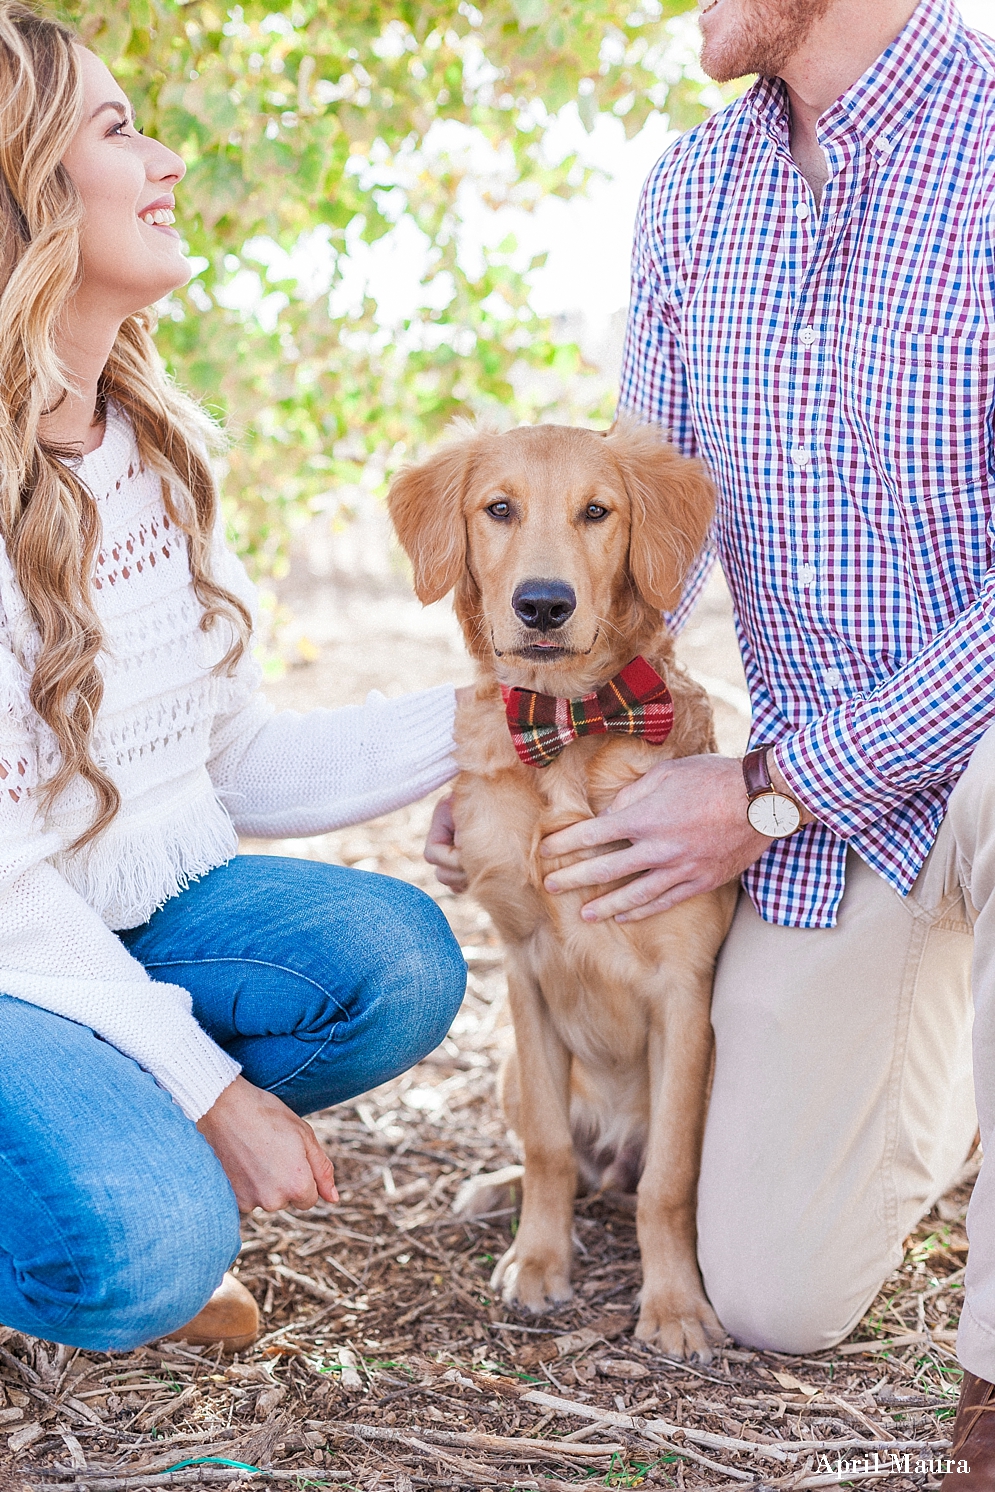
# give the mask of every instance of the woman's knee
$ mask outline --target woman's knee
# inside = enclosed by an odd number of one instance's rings
[[[390,909],[383,928],[383,937],[375,955],[376,969],[374,977],[390,988],[396,1034],[406,1048],[406,1065],[412,1065],[444,1039],[465,995],[467,971],[462,951],[443,913],[429,896],[407,883],[376,877],[390,888],[386,899]]]
[[[128,1339],[119,1345],[134,1346],[167,1334],[188,1322],[202,1309],[237,1256],[241,1245],[238,1211],[232,1188],[212,1153],[204,1166],[189,1169],[154,1210],[152,1226],[138,1224],[130,1241],[134,1259],[141,1258],[140,1267],[123,1268],[109,1293],[117,1331]]]
[[[247,857],[246,874],[254,887],[272,903],[276,885],[281,903],[279,937],[284,945],[273,953],[310,984],[314,998],[307,1001],[301,1025],[315,1034],[338,1022],[345,1011],[353,1020],[384,999],[390,1000],[393,1020],[426,1051],[444,1037],[465,993],[466,967],[457,941],[437,904],[416,886],[390,876],[313,862]],[[298,911],[281,904],[291,897]]]
[[[265,1079],[262,1083],[298,1113],[305,1114],[345,1100],[389,1080],[414,1066],[443,1040],[461,1003],[466,984],[466,965],[457,942],[442,913],[431,899],[410,884],[368,872],[343,872],[339,866],[327,868],[329,894],[339,892],[339,922],[327,944],[315,943],[310,953],[313,986],[322,996],[313,1002],[309,1038],[302,1047],[281,1054],[281,1061],[294,1063],[289,1076]],[[251,1080],[257,1081],[254,1051],[238,1049],[236,1053]]]
[[[0,1288],[4,1323],[48,1339],[92,1350],[127,1350],[169,1333],[189,1321],[206,1303],[240,1249],[239,1218],[232,1189],[208,1145],[194,1132],[195,1144],[164,1160],[155,1177],[139,1170],[109,1180],[105,1187],[77,1200],[77,1227],[48,1230],[43,1244],[21,1258],[5,1260],[6,1286]]]

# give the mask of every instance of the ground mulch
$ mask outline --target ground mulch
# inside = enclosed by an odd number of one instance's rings
[[[400,875],[436,895],[466,953],[470,974],[467,998],[445,1044],[410,1073],[355,1101],[324,1112],[313,1121],[336,1166],[341,1205],[246,1217],[238,1272],[263,1308],[263,1335],[252,1350],[231,1358],[166,1342],[126,1354],[74,1351],[0,1328],[0,1492],[268,1485],[414,1492],[415,1488],[565,1489],[587,1486],[774,1490],[882,1482],[890,1492],[939,1487],[935,1469],[949,1442],[960,1377],[953,1349],[967,1250],[964,1221],[971,1177],[944,1198],[908,1241],[904,1258],[847,1344],[809,1359],[728,1347],[709,1364],[674,1362],[632,1336],[640,1274],[633,1216],[596,1199],[577,1203],[575,1292],[573,1302],[538,1320],[511,1313],[489,1288],[490,1271],[513,1237],[514,1212],[466,1222],[453,1216],[452,1200],[463,1181],[517,1159],[495,1100],[495,1070],[509,1039],[499,948],[486,915],[435,886],[419,853],[431,805],[420,804],[368,825],[285,845],[245,844],[253,852],[294,854]],[[353,668],[357,699],[372,685],[391,690],[454,676],[460,661],[449,642],[405,634],[401,619],[392,645],[360,662],[349,640],[320,647],[321,659],[273,688],[279,704],[326,702]],[[739,698],[722,647],[736,656],[725,613],[705,611],[694,662]],[[384,634],[390,615],[371,611],[365,635]],[[855,1458],[868,1460],[866,1474],[847,1475]]]

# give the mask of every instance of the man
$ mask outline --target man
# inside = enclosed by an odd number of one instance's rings
[[[648,178],[638,218],[621,409],[663,426],[686,452],[705,457],[720,489],[715,541],[733,596],[753,706],[753,746],[745,763],[713,756],[663,762],[618,796],[612,811],[550,837],[550,854],[630,841],[549,877],[551,892],[643,875],[587,904],[584,917],[638,919],[742,874],[744,891],[715,975],[716,1070],[701,1171],[698,1238],[704,1283],[722,1322],[742,1342],[801,1353],[828,1348],[852,1329],[901,1254],[902,1239],[958,1173],[975,1134],[970,1049],[972,958],[975,1008],[974,1064],[982,1137],[989,1149],[995,1124],[995,728],[995,582],[990,525],[995,469],[995,44],[963,28],[948,0],[709,0],[701,14],[704,68],[717,80],[760,74],[745,96],[676,142]],[[955,1448],[972,1469],[947,1479],[964,1492],[995,1483],[995,1167],[983,1165],[969,1215],[971,1251],[957,1352],[966,1369]],[[441,808],[426,853],[458,885],[458,858]],[[673,623],[681,625],[709,568],[703,556]]]

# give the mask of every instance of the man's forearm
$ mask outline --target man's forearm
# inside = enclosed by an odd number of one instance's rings
[[[854,696],[780,740],[776,746],[776,766],[791,795],[842,839],[849,839],[909,801],[917,793],[957,779],[983,735],[995,721],[991,683],[995,670],[995,572],[990,572],[980,598],[902,667],[868,694]]]

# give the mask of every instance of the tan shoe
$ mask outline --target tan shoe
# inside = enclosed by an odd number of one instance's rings
[[[231,1273],[225,1273],[222,1282],[204,1307],[190,1322],[168,1335],[167,1340],[184,1340],[191,1345],[210,1345],[222,1343],[226,1351],[239,1351],[254,1343],[259,1330],[259,1313],[256,1301],[247,1289]]]

